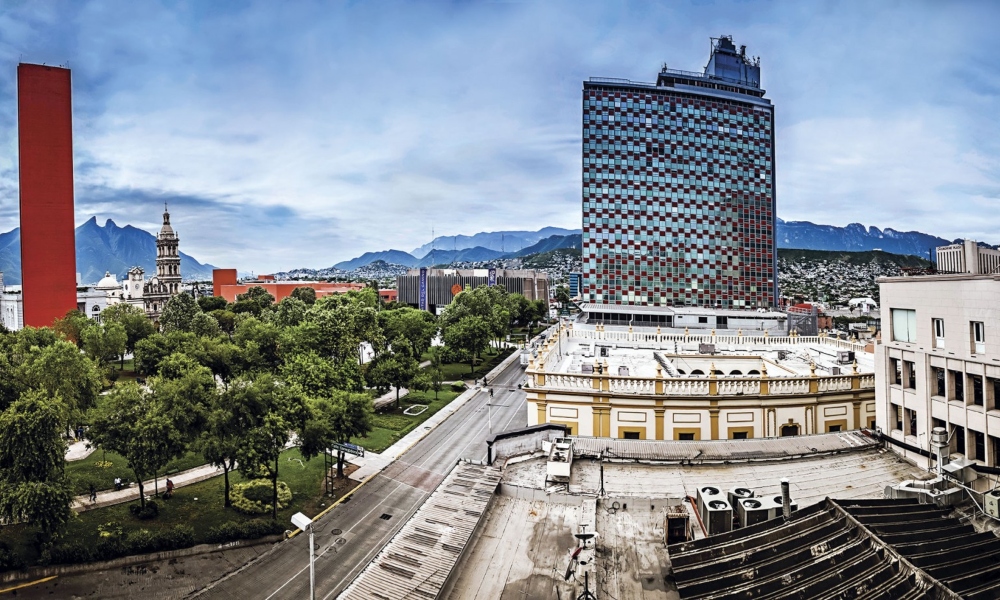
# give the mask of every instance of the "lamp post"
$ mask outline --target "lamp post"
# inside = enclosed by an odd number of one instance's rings
[[[310,577],[310,599],[315,600],[315,564],[314,541],[314,531],[312,526],[313,520],[300,512],[295,514],[291,518],[291,522],[298,528],[303,531],[308,531],[309,535]]]

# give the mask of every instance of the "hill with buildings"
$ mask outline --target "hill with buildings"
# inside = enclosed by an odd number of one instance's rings
[[[452,236],[439,236],[430,242],[415,249],[410,254],[421,259],[433,250],[448,250],[455,251],[478,247],[496,251],[498,255],[518,253],[539,242],[552,236],[561,236],[581,233],[579,229],[573,230],[556,227],[545,227],[537,231],[510,231],[482,232],[469,236],[462,235]]]
[[[101,227],[94,217],[75,229],[75,235],[77,271],[83,284],[98,282],[108,272],[116,275],[119,280],[123,279],[130,268],[137,265],[143,268],[147,278],[155,274],[156,238],[153,234],[129,225],[120,227],[110,219]],[[10,285],[21,284],[20,230],[16,228],[12,231],[0,234],[0,270],[4,275],[4,283]],[[202,263],[180,251],[182,273],[184,280],[211,280],[213,265]]]
[[[918,257],[877,251],[854,252],[789,249],[778,249],[779,284],[782,295],[788,297],[800,296],[807,300],[821,301],[831,303],[845,303],[851,298],[868,297],[879,300],[878,277],[902,276],[904,267],[928,267],[931,263]]]
[[[791,248],[815,250],[846,251],[857,252],[861,251],[878,250],[893,254],[910,255],[927,258],[930,250],[938,246],[950,244],[949,240],[928,234],[914,231],[902,232],[889,228],[881,230],[875,226],[867,227],[858,223],[852,223],[844,227],[816,224],[805,221],[785,221],[778,219],[776,225],[776,239],[778,248]]]

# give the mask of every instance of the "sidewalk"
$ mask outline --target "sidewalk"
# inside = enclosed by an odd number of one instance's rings
[[[139,488],[137,484],[133,484],[118,491],[113,489],[97,492],[97,502],[90,502],[88,494],[77,496],[70,507],[75,511],[82,512],[135,500],[139,499]],[[169,476],[175,488],[187,486],[222,474],[224,470],[210,465],[205,465],[173,474]],[[144,483],[144,491],[148,498],[154,493],[154,480],[149,480]],[[162,475],[158,480],[159,491],[164,491],[167,477]]]
[[[82,460],[86,458],[96,450],[96,447],[92,447],[88,448],[88,443],[85,441],[75,441],[68,444],[65,460],[69,462]]]
[[[396,388],[390,387],[389,391],[381,396],[373,400],[373,405],[376,410],[384,406],[396,403]],[[399,398],[402,399],[408,394],[408,388],[399,388]]]

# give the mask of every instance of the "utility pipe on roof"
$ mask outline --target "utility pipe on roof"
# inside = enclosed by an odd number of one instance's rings
[[[789,478],[781,478],[781,485],[782,511],[784,520],[789,521],[791,509],[790,491]]]

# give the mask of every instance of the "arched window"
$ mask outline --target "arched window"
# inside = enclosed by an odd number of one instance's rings
[[[737,375],[742,375],[742,372],[736,368],[729,373],[730,376]]]
[[[694,376],[703,376],[704,372],[700,369],[696,369],[691,371],[691,375]]]
[[[793,425],[785,425],[781,427],[780,434],[782,437],[795,436],[799,436],[799,429],[798,425]]]
[[[758,370],[752,369],[754,370],[749,370],[747,373],[747,375],[760,375],[760,373]]]

